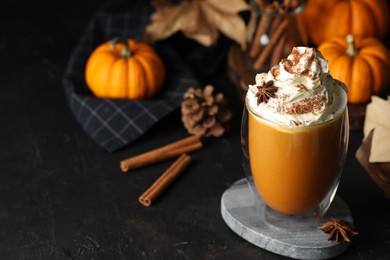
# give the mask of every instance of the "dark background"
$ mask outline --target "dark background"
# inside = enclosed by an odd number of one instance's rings
[[[236,115],[230,131],[223,138],[207,140],[204,149],[193,153],[193,161],[188,169],[148,209],[138,202],[138,198],[173,161],[169,160],[124,175],[119,168],[120,160],[187,136],[181,123],[179,110],[173,113],[128,147],[112,154],[108,153],[93,142],[76,121],[68,108],[61,81],[69,56],[88,22],[105,1],[14,1],[9,0],[1,2],[0,13],[0,138],[0,259],[284,259],[279,256],[256,247],[242,239],[230,230],[220,215],[220,199],[224,191],[234,182],[244,177],[241,162],[239,132],[242,104],[236,94],[234,85],[227,79],[223,65],[210,78],[204,79],[205,83],[211,83],[226,94]],[[348,157],[338,193],[350,206],[359,235],[355,238],[349,248],[339,259],[390,259],[390,203],[356,160],[354,154],[363,137],[361,132],[352,130]]]

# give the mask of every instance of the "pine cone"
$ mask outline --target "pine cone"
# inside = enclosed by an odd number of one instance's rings
[[[191,87],[184,93],[181,108],[181,118],[184,126],[190,134],[194,134],[200,136],[211,137],[209,136],[219,137],[223,135],[227,130],[233,115],[232,111],[228,107],[228,103],[223,94],[219,93],[213,96],[214,87],[211,85],[206,85],[203,90],[198,88],[196,89]]]

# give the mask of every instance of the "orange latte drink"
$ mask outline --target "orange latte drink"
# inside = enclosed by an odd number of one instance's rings
[[[345,85],[331,77],[328,72],[327,62],[318,51],[312,48],[298,47],[293,49],[292,53],[267,73],[257,74],[256,79],[256,84],[250,86],[246,98],[246,105],[248,112],[248,142],[251,172],[258,193],[268,206],[281,213],[290,214],[300,214],[316,208],[333,185],[337,174],[340,158],[340,152],[347,100]]]

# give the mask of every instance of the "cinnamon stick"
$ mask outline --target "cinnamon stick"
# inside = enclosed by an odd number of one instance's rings
[[[286,34],[283,34],[280,39],[277,43],[271,56],[270,67],[272,67],[277,64],[278,64],[281,59],[283,56],[283,52],[285,48],[287,36]]]
[[[265,0],[255,0],[255,4],[259,6],[259,7],[263,9],[264,8],[265,8],[269,1]]]
[[[199,136],[195,135],[188,137],[172,143],[159,148],[155,149],[121,161],[120,164],[120,169],[124,172],[145,166],[167,159],[177,156],[183,153],[191,152],[199,149],[203,147],[202,143]]]
[[[255,61],[253,65],[254,69],[258,70],[263,65],[269,56],[274,46],[284,32],[288,24],[289,20],[288,17],[284,18],[280,25],[276,30],[270,37],[270,40],[259,56]]]
[[[284,5],[280,5],[278,9],[276,10],[278,14],[277,18],[274,20],[270,29],[271,33],[272,32],[276,31],[279,27],[281,23],[285,18],[286,20],[287,9]]]
[[[290,10],[293,10],[298,7],[301,3],[301,1],[299,0],[286,0],[289,2],[287,3]]]
[[[283,2],[283,6],[284,6],[288,9],[292,8],[291,7],[291,0],[284,0]]]
[[[270,4],[265,7],[265,14],[262,14],[259,19],[258,25],[253,38],[252,45],[250,51],[250,55],[252,58],[256,58],[259,54],[261,51],[261,45],[260,40],[262,36],[266,33],[272,23],[273,18],[274,20],[273,14],[275,14],[277,10],[275,5],[274,4]]]
[[[187,154],[183,154],[155,181],[139,198],[139,202],[145,206],[150,206],[155,199],[178,177],[187,167],[191,161],[191,157]]]

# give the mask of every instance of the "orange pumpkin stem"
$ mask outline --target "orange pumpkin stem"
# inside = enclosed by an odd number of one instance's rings
[[[132,53],[131,49],[127,40],[121,37],[115,37],[111,42],[111,48],[114,49],[117,43],[118,44],[122,44],[123,46],[121,53],[120,52],[121,57],[126,58],[127,58],[131,57],[133,53]]]
[[[355,40],[353,36],[354,35],[349,34],[346,36],[346,40],[348,44],[346,52],[346,54],[352,57],[357,55],[357,49],[354,44]]]

